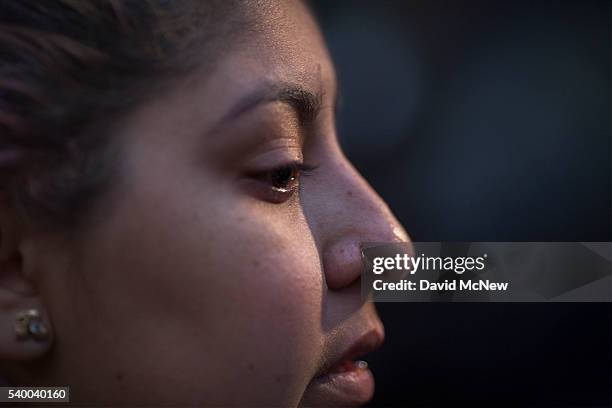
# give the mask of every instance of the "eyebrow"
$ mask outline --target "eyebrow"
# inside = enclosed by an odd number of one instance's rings
[[[241,116],[262,104],[273,102],[281,102],[286,104],[292,108],[296,113],[301,126],[306,127],[314,121],[322,110],[323,100],[323,96],[322,92],[312,92],[298,84],[286,83],[282,82],[280,83],[265,83],[243,98],[222,118],[214,128],[217,129]]]

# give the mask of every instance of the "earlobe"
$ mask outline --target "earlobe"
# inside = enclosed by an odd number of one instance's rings
[[[48,352],[52,343],[52,328],[35,288],[24,275],[22,268],[23,264],[15,255],[8,259],[0,257],[0,359],[7,360],[32,360],[40,357]]]
[[[29,361],[34,360],[43,356],[51,349],[52,341],[52,330],[48,319],[39,308],[29,308],[17,310],[2,310],[0,313],[0,359],[6,361]]]
[[[38,359],[50,350],[52,343],[52,327],[42,305],[33,288],[28,286],[28,282],[17,282],[14,271],[6,271],[0,262],[0,275],[5,279],[0,279],[0,359],[18,361]],[[7,275],[14,275],[8,279]]]
[[[24,361],[37,359],[47,353],[51,349],[53,335],[51,324],[36,288],[26,275],[23,260],[19,251],[15,231],[11,231],[6,219],[0,218],[0,360],[9,361]]]

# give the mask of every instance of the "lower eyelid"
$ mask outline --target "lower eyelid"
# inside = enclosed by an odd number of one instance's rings
[[[284,203],[300,192],[301,178],[311,176],[316,173],[319,168],[319,164],[307,164],[297,160],[260,170],[249,171],[246,175],[243,181],[249,194],[260,200],[277,204]],[[267,177],[275,171],[286,167],[293,167],[297,174],[296,179],[289,188],[276,187],[271,184],[271,180]]]
[[[241,180],[242,187],[246,193],[260,200],[275,204],[281,204],[291,199],[299,189],[299,180],[291,189],[276,189],[262,181],[252,178],[247,177]]]

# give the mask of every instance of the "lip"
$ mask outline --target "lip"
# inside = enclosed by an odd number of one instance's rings
[[[374,378],[369,368],[365,365],[354,361],[359,358],[378,349],[384,341],[384,333],[382,327],[369,330],[356,338],[339,342],[343,345],[330,352],[329,357],[310,383],[304,395],[304,399],[314,405],[336,406],[359,405],[364,404],[372,398],[374,391]]]

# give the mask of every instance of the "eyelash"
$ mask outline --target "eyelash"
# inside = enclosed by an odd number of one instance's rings
[[[315,165],[310,165],[299,162],[291,162],[273,168],[269,170],[263,171],[253,175],[253,178],[259,181],[263,184],[265,183],[264,200],[277,204],[285,202],[295,194],[299,186],[299,181],[301,177],[310,176],[314,174],[319,167]],[[286,178],[288,179],[286,183],[280,183]],[[276,179],[280,176],[280,180]],[[284,184],[284,186],[279,184]]]

